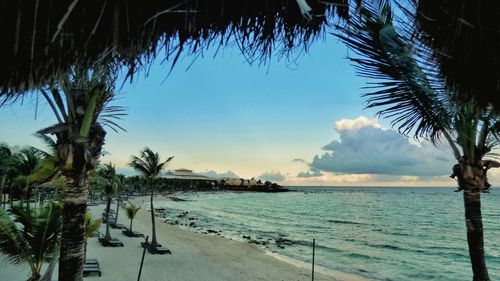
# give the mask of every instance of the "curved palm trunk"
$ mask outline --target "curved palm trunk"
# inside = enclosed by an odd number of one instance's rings
[[[481,200],[480,193],[489,186],[486,175],[487,169],[485,170],[482,164],[480,162],[476,163],[472,163],[456,165],[454,169],[454,173],[457,177],[460,189],[464,192],[463,196],[464,200],[465,218],[467,233],[467,240],[469,249],[469,253],[473,274],[473,281],[490,281],[485,259],[483,228],[481,208]]]
[[[465,217],[467,232],[467,239],[469,248],[469,252],[473,273],[473,281],[490,281],[485,259],[483,231],[480,194],[479,192],[470,192],[464,191],[464,197]]]
[[[6,205],[7,203],[5,199],[6,199],[4,195],[4,189],[7,177],[5,174],[2,178],[0,185],[0,191],[2,207],[5,211]]]
[[[109,226],[111,222],[110,223],[109,216],[111,205],[111,197],[108,196],[107,198],[106,211],[106,231],[105,238],[108,240],[112,239],[111,238]]]
[[[117,199],[117,203],[115,215],[115,224],[118,224],[118,218],[119,210],[120,200],[120,196],[118,195]]]
[[[132,232],[132,227],[133,219],[134,218],[130,219],[130,224],[129,231]]]
[[[63,281],[70,280],[79,281],[83,279],[84,249],[85,238],[84,217],[86,210],[86,202],[87,196],[86,187],[83,183],[83,179],[80,174],[69,177],[66,173],[66,182],[65,187],[66,193],[63,210],[63,223],[61,243],[61,251],[59,263],[59,280]]]
[[[58,246],[55,251],[53,256],[49,263],[49,265],[44,274],[41,278],[40,281],[50,281],[52,280],[52,276],[55,269],[55,267],[58,261],[59,253],[59,246]]]

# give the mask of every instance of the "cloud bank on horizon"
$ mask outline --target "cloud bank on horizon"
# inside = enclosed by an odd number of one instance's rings
[[[284,181],[286,179],[285,175],[284,175],[277,171],[272,171],[270,172],[265,172],[257,177],[259,179],[263,181],[280,182]]]
[[[240,178],[240,176],[229,170],[230,171],[220,173],[216,171],[212,170],[208,171],[202,172],[200,174],[210,177],[215,178]]]
[[[321,149],[325,152],[315,155],[311,162],[307,164],[309,171],[299,172],[293,181],[329,180],[335,182],[337,177],[344,179],[351,178],[355,181],[386,182],[450,182],[448,176],[455,161],[449,148],[443,145],[437,147],[425,140],[419,143],[413,143],[395,130],[385,129],[379,124],[377,119],[371,119],[361,116],[354,119],[343,119],[335,122],[334,127],[340,138],[330,142]]]
[[[360,117],[353,120],[342,120],[335,123],[335,130],[340,134],[340,140],[335,140],[324,146],[324,154],[314,156],[311,167],[328,172],[355,174],[368,174],[406,176],[441,176],[450,174],[454,161],[451,150],[445,146],[436,147],[428,141],[423,141],[418,145],[413,143],[394,130],[385,130],[377,123],[364,117]]]
[[[341,119],[333,125],[339,137],[322,147],[323,153],[319,153],[311,157],[312,161],[307,161],[307,157],[292,159],[290,163],[300,170],[293,172],[293,167],[281,167],[283,171],[265,171],[254,178],[264,181],[276,182],[286,185],[373,185],[381,184],[386,185],[410,184],[417,185],[447,184],[451,183],[448,176],[454,163],[451,151],[445,146],[436,147],[426,140],[415,144],[394,130],[382,128],[377,119],[371,119],[361,116],[353,119]],[[199,173],[214,178],[242,178],[231,170],[224,172],[219,172],[215,170],[207,170]],[[126,167],[123,172],[130,172]]]

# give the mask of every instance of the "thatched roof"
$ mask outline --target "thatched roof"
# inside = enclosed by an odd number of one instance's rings
[[[450,86],[459,88],[463,99],[467,100],[471,96],[475,96],[482,102],[492,102],[499,111],[500,107],[500,10],[497,1],[483,0],[419,0],[418,5],[417,22],[420,29],[428,35],[426,41],[434,49]]]
[[[23,91],[47,83],[68,70],[73,65],[91,66],[96,63],[107,63],[116,61],[127,66],[132,73],[156,56],[176,60],[181,51],[191,53],[198,52],[210,45],[220,46],[236,43],[249,59],[265,59],[273,52],[288,52],[297,48],[307,48],[311,41],[321,34],[325,24],[337,14],[343,17],[347,16],[347,0],[307,0],[307,4],[312,8],[310,19],[300,11],[298,3],[306,0],[235,0],[231,1],[219,0],[127,0],[70,0],[0,0],[0,49],[0,90]]]

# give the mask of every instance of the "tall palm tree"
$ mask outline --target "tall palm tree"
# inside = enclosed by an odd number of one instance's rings
[[[500,163],[494,161],[490,152],[498,144],[500,125],[500,118],[493,110],[492,106],[479,103],[472,99],[464,103],[456,101],[457,93],[450,89],[441,78],[439,65],[433,58],[430,51],[414,40],[410,40],[411,27],[404,25],[398,30],[393,24],[394,16],[388,4],[381,1],[380,6],[365,5],[361,17],[353,19],[342,29],[343,33],[337,34],[357,56],[349,58],[355,64],[358,74],[374,81],[368,89],[376,90],[366,94],[369,108],[383,107],[378,114],[392,119],[392,124],[398,127],[399,131],[407,136],[411,134],[417,139],[424,138],[436,143],[444,141],[449,145],[457,162],[453,167],[452,178],[457,178],[459,189],[463,194],[468,245],[474,280],[490,280],[485,261],[482,217],[481,212],[481,193],[488,192],[490,185],[487,179],[487,173],[490,168],[499,167]]]
[[[111,240],[110,229],[109,227],[111,223],[109,215],[110,213],[111,203],[113,195],[116,193],[117,187],[117,177],[114,165],[110,163],[99,168],[96,173],[97,177],[94,178],[94,182],[99,185],[101,189],[104,193],[106,197],[106,228],[105,239]]]
[[[102,126],[107,126],[114,130],[123,129],[114,122],[124,115],[123,108],[109,105],[115,96],[114,85],[116,77],[114,69],[106,67],[89,70],[83,70],[76,68],[56,84],[40,90],[53,112],[57,120],[57,124],[41,130],[37,133],[50,137],[52,134],[55,139],[57,150],[57,166],[65,180],[63,216],[63,224],[59,273],[60,280],[83,280],[84,246],[85,238],[84,219],[88,190],[86,182],[88,175],[96,167],[103,146],[106,132]]]
[[[118,174],[116,177],[116,189],[115,193],[117,198],[116,197],[117,202],[115,214],[115,219],[114,223],[115,225],[118,224],[119,207],[121,202],[122,194],[127,187],[126,182],[125,176],[121,174]]]
[[[30,205],[31,191],[33,187],[34,181],[31,177],[40,167],[41,163],[41,159],[36,150],[29,148],[25,148],[19,152],[14,154],[14,162],[15,168],[19,174],[15,180],[25,186],[19,186],[23,190],[26,202],[26,208],[29,209]]]
[[[45,135],[39,134],[34,135],[43,141],[48,149],[42,149],[35,147],[31,146],[30,149],[34,151],[40,158],[40,162],[37,169],[30,175],[28,176],[28,180],[32,183],[36,184],[38,191],[45,186],[43,184],[51,182],[51,183],[59,177],[61,176],[58,165],[57,146],[56,142],[51,138]]]
[[[154,211],[153,199],[155,187],[155,179],[159,177],[161,171],[166,167],[167,163],[171,161],[175,157],[170,157],[165,161],[161,162],[159,153],[154,153],[150,148],[145,147],[140,153],[139,157],[133,155],[129,166],[138,172],[148,182],[150,190],[150,207],[151,211],[152,231],[152,245],[155,246],[159,245],[157,241]]]
[[[130,220],[130,226],[128,231],[131,233],[134,231],[132,229],[133,221],[136,215],[141,208],[140,206],[136,206],[136,205],[130,202],[129,202],[125,208],[127,216]]]
[[[10,210],[11,215],[5,211],[0,210],[0,252],[6,255],[12,263],[18,264],[25,262],[29,265],[31,272],[31,276],[28,281],[37,281],[41,279],[40,273],[44,262],[52,256],[51,260],[57,260],[57,251],[60,240],[60,235],[62,227],[61,210],[60,206],[52,202],[45,206],[36,210],[26,210],[20,207],[12,206]]]

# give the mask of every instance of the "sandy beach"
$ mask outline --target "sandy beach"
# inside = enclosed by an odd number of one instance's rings
[[[147,253],[145,257],[141,280],[167,280],[184,281],[199,280],[210,281],[233,280],[281,280],[286,281],[311,280],[310,265],[300,263],[284,257],[268,253],[256,245],[211,235],[197,233],[164,223],[157,217],[157,232],[158,242],[171,250],[172,255],[152,255]],[[144,238],[129,238],[122,234],[121,230],[111,229],[112,237],[120,239],[124,243],[124,247],[111,248],[101,246],[96,237],[88,240],[88,257],[99,259],[103,277],[91,276],[85,278],[91,280],[137,280],[142,251],[140,243]],[[26,266],[15,267],[7,263],[0,256],[1,280],[26,280],[27,273]],[[330,280],[363,281],[368,279],[346,273],[318,268],[315,275],[315,280]],[[143,209],[138,213],[133,226],[134,230],[150,235],[151,231],[150,213]],[[128,226],[129,222],[124,211],[120,210],[118,222]],[[99,218],[102,212],[104,205],[91,207],[92,213]],[[101,234],[105,232],[104,223],[100,230]],[[57,270],[52,278],[57,281]]]

